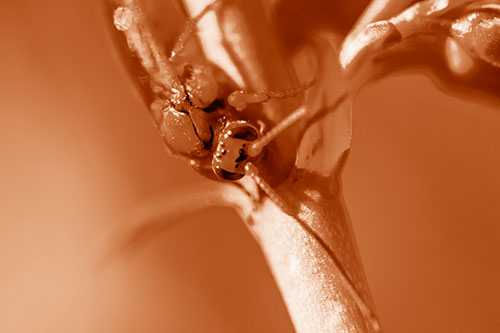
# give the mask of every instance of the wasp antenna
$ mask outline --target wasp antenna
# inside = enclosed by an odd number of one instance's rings
[[[222,4],[223,0],[215,0],[206,6],[199,14],[192,18],[192,22],[194,23],[198,23],[200,19],[210,11],[215,10],[216,10],[217,7]]]
[[[232,92],[228,97],[228,103],[234,107],[239,111],[242,111],[246,108],[248,104],[263,103],[268,101],[271,99],[282,99],[287,98],[294,97],[302,93],[311,87],[315,84],[315,78],[309,82],[303,85],[294,88],[281,90],[262,90],[259,92],[250,92],[242,90]]]
[[[138,4],[136,0],[122,0],[122,5],[114,10],[113,17],[113,21],[116,28],[124,33],[129,49],[138,56],[140,62],[155,85],[161,86],[164,90],[172,92],[176,95],[182,95],[183,88],[172,66],[151,34]]]
[[[217,6],[219,6],[222,2],[222,0],[215,0],[215,1],[207,5],[199,14],[192,18],[187,21],[181,33],[177,39],[169,57],[169,61],[172,62],[174,61],[176,56],[183,50],[186,43],[189,38],[194,32],[196,29],[196,25],[209,11],[216,10]]]
[[[251,145],[248,150],[248,154],[253,157],[258,156],[262,151],[265,146],[266,146],[278,136],[285,130],[292,125],[305,116],[306,112],[306,106],[301,106],[279,123],[263,136],[258,140]]]
[[[307,90],[312,87],[315,83],[315,79],[313,79],[308,82],[304,84],[294,88],[274,91],[274,90],[264,92],[268,99],[273,98],[285,98],[297,96],[299,94]]]

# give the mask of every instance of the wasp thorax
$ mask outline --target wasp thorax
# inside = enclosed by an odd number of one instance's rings
[[[259,132],[256,127],[245,121],[235,121],[228,124],[220,134],[216,150],[213,155],[212,166],[214,173],[219,177],[226,180],[237,180],[242,178],[245,174],[245,166],[251,158],[247,152],[250,145],[260,138]]]

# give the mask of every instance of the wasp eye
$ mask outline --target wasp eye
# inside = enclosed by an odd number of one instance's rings
[[[233,128],[230,137],[237,139],[242,139],[248,141],[254,141],[258,139],[259,135],[256,129],[252,127],[247,125],[243,125],[243,126],[237,128]],[[241,146],[246,147],[246,143]]]

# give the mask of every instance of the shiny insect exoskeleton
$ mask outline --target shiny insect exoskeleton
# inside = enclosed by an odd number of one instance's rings
[[[121,0],[121,6],[114,11],[114,24],[117,29],[124,32],[129,49],[137,56],[146,72],[154,98],[151,107],[153,118],[160,131],[166,146],[172,153],[188,158],[195,169],[204,175],[232,181],[240,179],[249,173],[256,178],[256,169],[249,164],[259,159],[264,148],[270,142],[280,133],[304,114],[304,110],[300,109],[266,134],[262,135],[263,122],[259,120],[259,128],[243,117],[241,112],[249,104],[261,103],[273,98],[283,98],[297,95],[309,87],[308,85],[289,90],[252,92],[238,91],[236,86],[223,72],[200,56],[198,47],[189,47],[197,44],[193,36],[197,21],[209,11],[214,9],[219,3],[213,3],[192,20],[187,22],[186,26],[178,38],[169,58],[163,53],[148,28],[140,8],[135,0]]]
[[[228,180],[237,180],[242,178],[246,173],[245,166],[252,158],[248,152],[248,148],[260,138],[260,133],[254,126],[244,121],[237,121],[233,122],[229,122],[222,131],[216,150],[213,156],[212,167],[215,174],[221,178]]]

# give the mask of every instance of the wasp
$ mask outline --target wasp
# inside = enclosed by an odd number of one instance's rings
[[[312,82],[294,89],[271,91],[248,92],[240,89],[212,65],[207,63],[198,56],[190,56],[187,45],[196,28],[196,23],[208,12],[220,6],[222,1],[216,1],[209,5],[199,14],[188,22],[177,39],[168,58],[153,37],[146,24],[139,6],[134,0],[124,0],[114,12],[114,26],[124,33],[129,49],[137,56],[146,72],[155,98],[151,105],[151,110],[155,124],[159,129],[166,147],[172,153],[189,159],[191,166],[206,177],[232,181],[236,181],[248,175],[255,179],[257,184],[273,199],[277,199],[270,187],[259,175],[255,165],[265,154],[266,146],[285,130],[304,116],[306,110],[301,106],[265,134],[263,121],[259,121],[255,124],[241,116],[249,104],[263,103],[273,98],[289,98],[302,93],[311,86]]]

